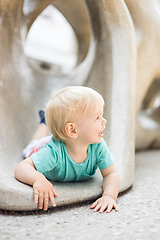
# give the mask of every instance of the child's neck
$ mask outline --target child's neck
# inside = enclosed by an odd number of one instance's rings
[[[66,148],[68,153],[72,160],[76,163],[80,163],[84,162],[87,157],[88,144],[87,146],[85,145],[74,144],[69,142],[66,142],[65,145]]]

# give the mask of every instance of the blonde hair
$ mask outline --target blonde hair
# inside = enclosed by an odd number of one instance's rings
[[[66,134],[65,129],[66,124],[72,120],[73,120],[73,117],[83,117],[89,109],[90,110],[94,109],[99,106],[100,100],[104,105],[104,101],[102,97],[99,93],[92,89],[87,87],[81,86],[71,86],[63,89],[57,92],[52,98],[49,102],[46,107],[45,113],[46,123],[49,129],[53,136],[53,138],[64,142],[66,138]]]

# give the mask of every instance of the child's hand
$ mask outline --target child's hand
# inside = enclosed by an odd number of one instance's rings
[[[34,195],[34,199],[35,203],[38,203],[39,201],[39,209],[45,208],[43,209],[46,210],[48,209],[49,199],[51,202],[53,207],[57,206],[56,205],[55,200],[55,198],[53,198],[58,196],[52,184],[44,177],[40,177],[35,181],[33,185]]]
[[[102,197],[98,199],[92,204],[90,208],[95,210],[93,211],[95,212],[99,211],[101,213],[105,211],[106,209],[107,214],[108,212],[109,214],[114,207],[117,212],[118,210],[118,206],[115,201],[115,200],[110,197],[111,196],[103,195]]]

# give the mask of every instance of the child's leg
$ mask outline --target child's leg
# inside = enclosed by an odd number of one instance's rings
[[[32,138],[32,140],[36,139],[40,139],[49,135],[49,131],[46,125],[45,116],[45,112],[42,110],[40,110],[39,113],[40,120],[40,124],[36,131],[35,132]]]
[[[49,135],[49,131],[47,127],[44,123],[40,123],[39,127],[37,129],[34,134],[32,138],[32,140],[36,139],[40,139]]]
[[[31,140],[30,142],[23,151],[22,154],[24,159],[28,158],[29,157],[34,153],[35,153],[40,150],[43,145],[44,145],[49,141],[50,141],[51,136],[49,136],[49,131],[45,123],[45,115],[43,110],[39,111],[40,121],[40,123],[32,138],[32,142]]]

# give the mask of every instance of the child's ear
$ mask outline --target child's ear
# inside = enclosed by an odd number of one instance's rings
[[[74,123],[70,123],[70,122],[66,124],[65,129],[66,133],[69,137],[76,138],[78,137],[78,133],[76,127]]]

